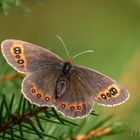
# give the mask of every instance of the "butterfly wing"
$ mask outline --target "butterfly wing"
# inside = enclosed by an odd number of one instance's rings
[[[97,103],[102,105],[105,106],[113,106],[121,104],[125,102],[129,98],[129,94],[127,90],[121,85],[115,81],[108,77],[94,70],[84,67],[79,66],[74,68],[77,72],[80,78],[80,81],[82,81],[86,88],[89,94],[86,93],[86,96],[90,96],[91,99]]]
[[[31,103],[36,104],[39,106],[52,106],[54,104],[55,100],[55,90],[56,82],[58,78],[59,74],[60,76],[60,71],[57,69],[53,67],[49,67],[41,70],[39,70],[29,75],[27,75],[23,81],[22,86],[22,91],[24,95]]]
[[[89,96],[85,86],[79,79],[80,78],[79,75],[77,75],[75,71],[69,74],[71,75],[68,76],[67,83],[68,83],[66,92],[64,93],[62,97],[56,99],[55,105],[56,109],[65,115],[65,116],[73,118],[78,118],[83,117],[89,114],[92,110],[93,104],[93,100],[91,100]]]
[[[1,45],[2,51],[3,54],[8,63],[13,67],[20,72],[25,73],[35,72],[37,70],[48,66],[49,65],[56,65],[56,66],[62,62],[62,60],[61,58],[57,56],[53,53],[46,49],[40,47],[36,45],[24,41],[9,39],[4,41],[3,41]]]

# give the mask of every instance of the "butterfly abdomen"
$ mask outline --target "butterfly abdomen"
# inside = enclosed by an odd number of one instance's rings
[[[65,75],[61,75],[58,79],[56,85],[56,98],[58,98],[62,97],[62,96],[66,91],[68,87],[68,83],[67,76]]]

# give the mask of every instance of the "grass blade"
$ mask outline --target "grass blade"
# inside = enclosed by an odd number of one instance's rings
[[[36,117],[36,121],[38,125],[38,126],[40,129],[40,130],[44,132],[44,130],[42,126],[38,116],[36,114],[35,119]]]
[[[23,132],[22,126],[23,125],[19,124],[19,128],[20,136],[23,137],[24,137]]]
[[[23,101],[23,96],[21,95],[18,108],[17,109],[16,113],[19,115],[20,115],[21,108]]]
[[[62,120],[61,118],[55,110],[53,107],[52,110],[58,120],[63,124],[64,124],[63,118]]]
[[[27,102],[25,98],[23,101],[22,111],[22,115],[24,115],[26,107],[26,104]]]
[[[36,133],[42,140],[43,138],[43,137],[38,130],[34,125],[32,121],[30,120],[28,121],[30,125]]]
[[[0,127],[2,125],[3,121],[3,104],[4,104],[2,99],[0,109]]]

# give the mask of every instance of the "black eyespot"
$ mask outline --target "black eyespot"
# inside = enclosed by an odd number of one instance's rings
[[[14,56],[18,59],[20,58],[20,55],[18,55]]]
[[[18,51],[15,51],[15,54],[20,54],[22,52]]]
[[[41,98],[41,94],[37,94],[37,98]]]
[[[31,92],[34,93],[37,91],[35,89],[31,89]]]
[[[107,99],[107,98],[105,94],[101,94],[101,96],[103,99]]]
[[[15,51],[20,50],[21,52],[21,48],[19,47],[15,47],[14,49]]]
[[[14,47],[14,53],[16,54],[20,54],[21,52],[21,48],[20,47],[16,47],[15,49]]]
[[[66,105],[64,104],[62,104],[62,108],[66,108]]]
[[[24,68],[24,65],[19,66],[22,68]]]
[[[72,105],[70,108],[71,112],[72,111],[75,109]]]
[[[80,110],[81,110],[81,106],[78,106],[77,109]]]
[[[45,100],[48,101],[49,101],[49,97],[45,97]]]
[[[18,60],[17,63],[22,64],[24,63],[24,60]]]
[[[111,97],[111,94],[109,93],[105,94],[109,97]]]
[[[118,93],[118,91],[113,87],[108,91],[113,95],[114,95]]]

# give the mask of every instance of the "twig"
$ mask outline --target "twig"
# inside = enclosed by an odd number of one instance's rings
[[[26,112],[24,115],[20,116],[16,115],[18,114],[13,114],[11,115],[11,119],[0,127],[0,132],[5,132],[6,130],[11,128],[18,124],[23,123],[21,122],[25,122],[25,123],[29,121],[30,118],[38,114],[39,113],[40,113],[46,110],[48,107],[42,107],[34,109],[29,112]]]
[[[24,75],[17,73],[10,73],[3,76],[0,76],[0,81],[8,81],[13,80],[19,78],[23,78],[24,76]]]
[[[96,137],[96,138],[102,135],[109,133],[112,129],[111,127],[106,127],[108,128],[98,128],[89,132],[88,133],[84,135],[85,134],[80,134],[70,140],[88,140],[92,138],[92,137]]]

